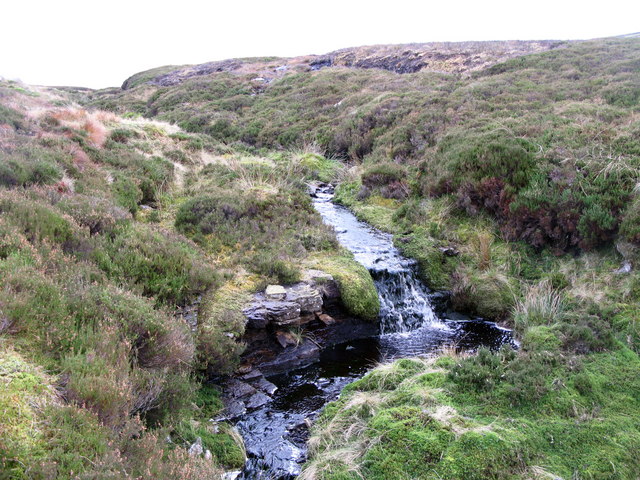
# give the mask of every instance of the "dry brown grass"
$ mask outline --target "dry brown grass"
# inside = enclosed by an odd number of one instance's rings
[[[96,118],[88,117],[83,124],[82,129],[87,132],[89,139],[93,145],[99,148],[102,148],[107,138],[107,130],[105,126]]]
[[[493,243],[493,236],[488,232],[479,232],[474,239],[473,243],[476,250],[478,261],[478,265],[479,269],[483,271],[488,269],[492,264],[492,259],[491,250]]]
[[[115,121],[115,116],[107,112],[90,112],[84,109],[72,107],[67,108],[47,109],[42,110],[39,114],[39,118],[48,118],[52,119],[58,124],[69,128],[86,132],[89,141],[97,148],[102,148],[108,136],[108,130],[104,122],[111,122]]]

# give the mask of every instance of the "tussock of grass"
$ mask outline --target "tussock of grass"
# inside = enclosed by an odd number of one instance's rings
[[[522,300],[518,300],[514,308],[513,317],[516,328],[522,332],[533,326],[548,326],[561,321],[564,310],[564,306],[562,296],[556,291],[548,280],[543,280],[538,284],[530,288]]]

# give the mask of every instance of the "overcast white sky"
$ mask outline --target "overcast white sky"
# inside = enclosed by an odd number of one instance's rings
[[[501,0],[377,1],[321,0],[313,2],[280,0],[210,1],[181,0],[164,3],[160,0],[111,0],[96,2],[88,0],[5,0],[0,9],[0,76],[33,84],[86,86],[97,88],[120,85],[131,74],[161,65],[196,63],[235,57],[274,55],[291,56],[314,53],[320,54],[344,47],[374,44],[444,41],[520,39],[583,39],[617,35],[640,31],[640,0],[612,0],[593,2],[586,0]]]

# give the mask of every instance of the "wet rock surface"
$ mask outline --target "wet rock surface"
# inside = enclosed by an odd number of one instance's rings
[[[316,270],[305,273],[306,280],[289,286],[269,285],[264,293],[255,294],[250,305],[244,311],[247,321],[247,327],[257,329],[265,328],[270,325],[282,326],[301,325],[310,321],[304,314],[312,314],[323,309],[324,298],[334,299],[340,296],[332,276]]]
[[[245,374],[239,378],[229,378],[222,383],[223,395],[222,399],[225,405],[225,410],[215,421],[231,420],[235,419],[245,414],[249,411],[254,410],[267,404],[272,400],[272,396],[277,390],[277,386],[266,379],[260,371],[256,369],[249,374]]]

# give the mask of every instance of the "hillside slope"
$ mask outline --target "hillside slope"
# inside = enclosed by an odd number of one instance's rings
[[[325,57],[231,60],[198,66],[164,67],[132,76],[119,90],[36,89],[5,81],[0,85],[0,360],[0,462],[8,478],[215,478],[244,459],[229,427],[207,422],[221,408],[213,388],[200,385],[205,376],[233,371],[240,361],[246,297],[269,284],[297,282],[304,267],[332,268],[345,285],[371,285],[370,279],[338,245],[309,203],[304,182],[322,180],[338,184],[335,198],[363,219],[391,233],[404,253],[418,260],[423,279],[434,288],[450,291],[453,309],[498,321],[515,330],[522,348],[462,357],[447,351],[437,360],[402,360],[376,370],[347,389],[339,401],[328,406],[314,430],[306,479],[485,479],[634,479],[640,477],[640,388],[637,374],[640,342],[640,38],[625,38],[561,44],[552,43],[383,46],[338,51]],[[200,436],[213,458],[187,455],[187,448]],[[186,323],[180,312],[196,304],[201,312],[197,326]],[[375,317],[375,305],[350,305],[359,311]],[[371,296],[368,290],[349,294],[354,301]]]
[[[174,125],[138,118],[125,118],[103,111],[85,110],[69,99],[66,89],[37,88],[4,81],[0,85],[0,408],[0,478],[220,478],[224,470],[242,467],[245,458],[241,439],[227,423],[211,420],[222,413],[218,387],[205,381],[234,371],[240,362],[246,320],[242,312],[253,292],[263,290],[267,284],[297,282],[304,268],[340,265],[334,277],[355,300],[346,306],[374,318],[377,304],[365,305],[363,298],[377,299],[373,284],[363,268],[338,247],[333,232],[323,225],[306,192],[305,180],[332,180],[342,166],[319,155],[303,151],[260,157],[233,150],[204,135],[187,134]],[[198,438],[203,442],[199,455],[191,451]]]
[[[551,41],[496,41],[494,42],[457,42],[390,45],[378,45],[347,48],[321,55],[312,55],[288,58],[276,57],[233,59],[188,66],[166,66],[139,73],[125,80],[121,88],[127,90],[144,83],[161,86],[170,86],[179,84],[191,78],[226,72],[239,76],[252,75],[268,82],[292,71],[296,73],[314,71],[329,67],[372,68],[391,71],[397,73],[412,73],[423,71],[458,73],[467,73],[479,70],[515,57],[566,46],[569,42]]]

